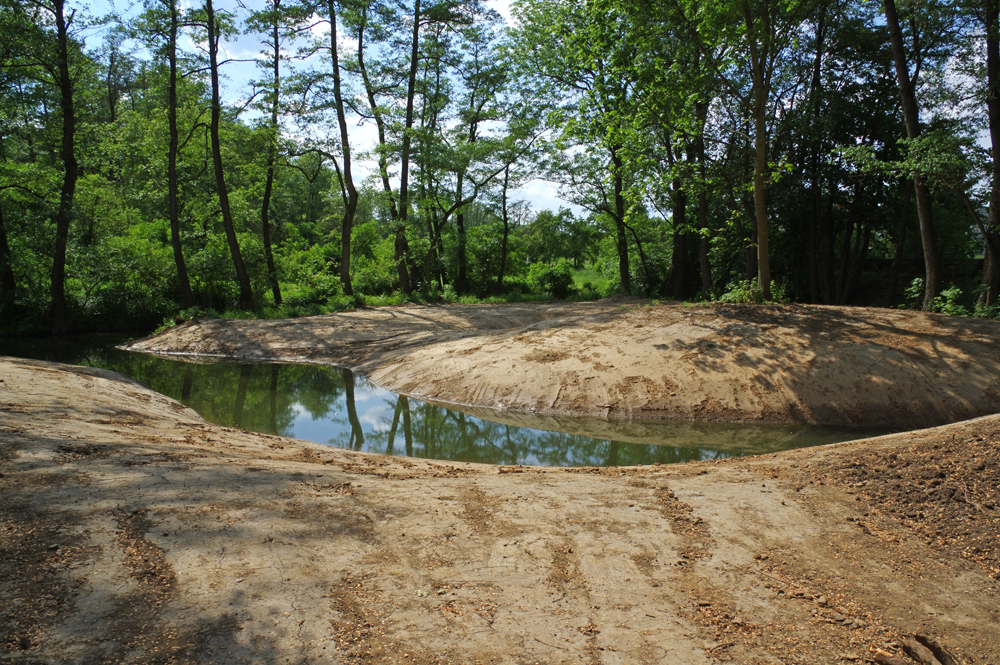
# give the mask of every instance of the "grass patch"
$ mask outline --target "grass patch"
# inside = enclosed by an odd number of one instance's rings
[[[586,292],[591,291],[601,293],[607,291],[609,284],[609,280],[592,266],[589,266],[573,271],[574,288],[579,292]]]

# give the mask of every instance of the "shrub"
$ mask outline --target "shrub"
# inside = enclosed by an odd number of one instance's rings
[[[756,278],[730,283],[725,293],[719,298],[719,302],[735,303],[775,304],[788,302],[783,284],[779,284],[773,281],[771,283],[771,300],[765,300]]]
[[[573,276],[571,264],[565,259],[560,259],[554,265],[540,264],[535,264],[530,267],[528,281],[536,290],[551,294],[554,298],[565,299],[573,292]]]

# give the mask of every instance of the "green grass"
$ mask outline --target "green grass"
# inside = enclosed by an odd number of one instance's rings
[[[399,292],[383,295],[332,296],[324,302],[297,303],[293,286],[283,284],[283,291],[291,294],[290,300],[293,304],[287,302],[278,307],[274,305],[270,292],[262,294],[262,302],[255,311],[246,311],[235,308],[228,308],[222,312],[211,309],[194,308],[180,311],[175,315],[167,317],[155,331],[160,332],[180,321],[186,321],[201,317],[247,319],[297,318],[350,310],[359,307],[378,307],[417,303],[444,302],[467,304],[492,304],[520,302],[536,302],[552,300],[548,294],[528,293],[481,297],[471,295],[459,296],[448,286],[443,291],[436,289],[426,293],[416,292],[409,295]],[[574,301],[600,299],[609,282],[592,267],[574,271],[574,292],[567,300]]]
[[[582,289],[589,283],[592,289],[599,290],[602,288],[606,288],[608,284],[608,280],[596,270],[592,267],[586,267],[573,272],[574,285],[578,289]]]
[[[609,281],[592,265],[573,271],[574,289],[577,295],[569,297],[569,300],[590,300],[597,299],[608,294],[609,288]]]

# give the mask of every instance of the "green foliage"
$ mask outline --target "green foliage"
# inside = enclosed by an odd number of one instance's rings
[[[597,269],[596,265],[589,268],[582,268],[573,272],[574,288],[582,299],[590,300],[602,297],[608,293],[608,281]]]
[[[945,289],[934,299],[931,311],[956,316],[974,316],[980,318],[1000,318],[1000,305],[985,306],[971,303],[972,297],[965,295],[962,289],[954,284]],[[924,294],[924,280],[918,277],[914,279],[904,291],[905,303],[900,305],[900,309],[908,309],[919,310],[922,306]]]
[[[934,300],[934,311],[955,316],[968,316],[969,310],[964,306],[959,303],[963,295],[961,290],[955,285],[943,290]]]
[[[550,294],[557,299],[566,299],[573,291],[573,275],[571,263],[564,259],[560,259],[554,264],[534,264],[529,268],[528,281],[538,290]]]
[[[995,303],[992,305],[982,305],[977,303],[972,314],[977,318],[996,319],[1000,319],[1000,303]]]
[[[339,277],[334,272],[336,253],[337,248],[329,243],[313,245],[305,249],[297,250],[293,249],[285,253],[281,260],[282,290],[284,303],[292,307],[326,303],[330,298],[342,295],[342,288]]]
[[[923,301],[925,288],[923,278],[918,277],[913,280],[910,285],[904,289],[904,298],[905,302],[898,307],[901,309],[920,309]]]
[[[385,156],[390,182],[397,187],[403,135],[412,138],[406,261],[418,292],[400,294],[394,242],[399,189],[386,194],[377,178],[364,184],[351,237],[353,297],[345,296],[340,282],[343,154],[329,131],[329,63],[311,73],[282,58],[283,91],[258,86],[255,121],[223,107],[220,127],[225,175],[236,230],[260,316],[304,316],[359,306],[424,301],[480,302],[606,296],[623,290],[619,265],[627,261],[631,293],[690,298],[699,287],[699,241],[706,237],[714,291],[727,284],[726,302],[759,302],[760,288],[743,278],[754,273],[754,89],[766,92],[762,121],[767,145],[768,231],[776,300],[799,299],[835,304],[886,304],[881,267],[897,254],[907,264],[922,252],[905,178],[916,172],[934,189],[934,223],[945,276],[956,283],[934,300],[935,311],[996,317],[996,308],[974,308],[968,265],[983,249],[975,218],[986,223],[993,156],[976,143],[985,126],[984,30],[950,30],[972,16],[963,4],[902,6],[904,24],[923,26],[920,85],[926,127],[919,139],[901,140],[898,96],[878,3],[848,2],[834,9],[822,3],[730,3],[521,0],[513,4],[518,23],[508,32],[479,4],[463,1],[432,9],[417,46],[420,66],[412,100],[419,120],[403,133],[409,36],[404,6],[376,3],[364,17],[348,2],[341,17],[350,40],[365,19],[368,73],[388,138],[376,154]],[[124,52],[121,29],[78,32],[69,45],[77,118],[76,152],[80,165],[67,253],[66,293],[77,329],[140,328],[194,316],[183,297],[168,222],[166,6],[153,3],[127,31],[142,55]],[[6,27],[5,85],[0,88],[0,207],[16,289],[3,295],[0,331],[24,332],[46,328],[55,245],[54,216],[66,167],[61,154],[62,123],[51,24],[30,13],[34,3],[0,2],[0,21]],[[177,82],[179,237],[198,312],[240,315],[235,271],[222,226],[206,127],[209,98],[205,76],[183,74]],[[285,55],[295,52],[295,32],[312,10],[296,5],[230,17],[253,31],[278,21]],[[283,305],[273,302],[262,240],[261,212],[271,147],[277,150],[269,219]],[[588,212],[532,210],[511,194],[537,176],[558,184],[559,196]],[[366,103],[357,55],[352,53],[343,81],[353,98]],[[753,43],[769,69],[766,91],[752,75]],[[196,40],[189,11],[180,11],[181,44]],[[180,52],[183,73],[199,69],[197,53]],[[264,85],[272,75],[270,50],[261,60]],[[961,68],[973,83],[948,76],[948,62]],[[461,253],[469,282],[456,293]],[[292,94],[305,93],[306,107],[289,107]],[[456,220],[461,211],[466,232],[460,248]],[[295,115],[297,132],[275,131]],[[923,295],[911,285],[905,298],[912,305]],[[509,226],[501,287],[504,219]],[[278,101],[277,125],[269,118],[273,101]]]
[[[391,294],[395,287],[396,269],[394,238],[380,235],[377,222],[369,222],[354,227],[352,231],[352,281],[355,291],[371,296]]]
[[[789,301],[785,294],[784,285],[771,281],[771,300],[764,299],[762,291],[759,287],[756,278],[755,279],[731,283],[727,287],[726,292],[718,298],[718,302],[731,303],[774,304],[785,303]]]

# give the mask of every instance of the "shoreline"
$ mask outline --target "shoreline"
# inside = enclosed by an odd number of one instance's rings
[[[514,305],[416,305],[354,311],[295,320],[198,320],[123,346],[130,351],[262,361],[330,364],[351,369],[386,390],[434,403],[554,416],[573,415],[626,419],[865,426],[909,429],[934,426],[1000,412],[1000,359],[993,340],[1000,336],[1000,321],[968,320],[903,311],[803,306],[651,306],[637,299],[617,299],[587,303],[526,303]]]
[[[0,357],[0,590],[9,601],[0,607],[0,654],[12,662],[262,663],[266,662],[479,663],[870,663],[876,649],[899,655],[912,634],[928,635],[963,663],[1000,663],[1000,415],[882,437],[743,458],[638,467],[568,468],[497,466],[371,455],[209,424],[181,404],[106,370]]]

